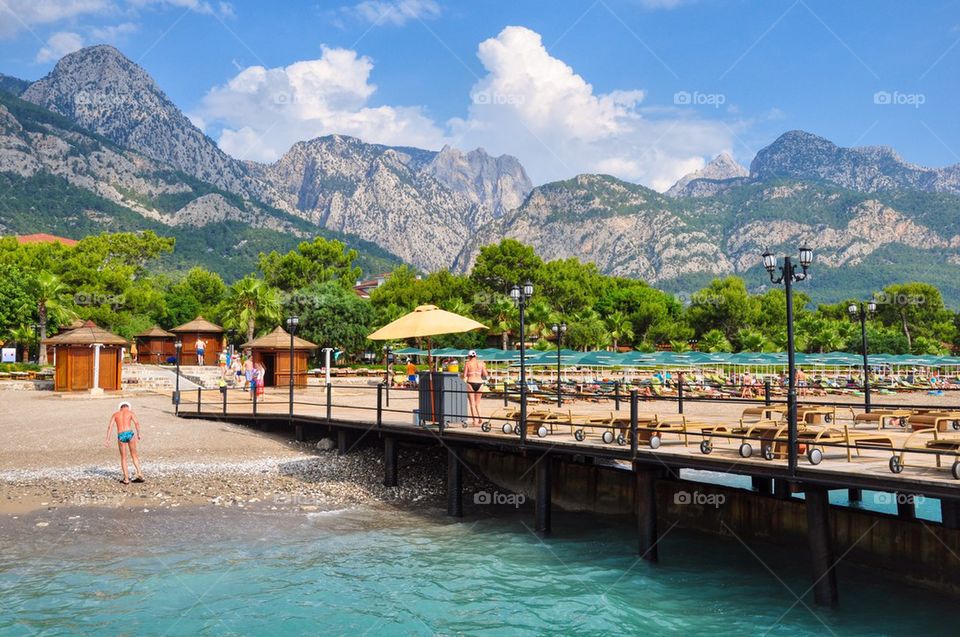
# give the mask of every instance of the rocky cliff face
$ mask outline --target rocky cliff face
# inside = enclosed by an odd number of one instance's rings
[[[296,144],[280,160],[270,165],[248,164],[250,173],[272,187],[288,209],[321,227],[356,235],[379,244],[406,261],[427,270],[446,269],[462,246],[479,226],[501,215],[507,207],[523,200],[530,188],[529,178],[513,157],[491,157],[481,150],[465,153],[447,148],[439,153],[410,148],[397,148],[365,143],[355,138],[334,135]]]
[[[960,164],[938,169],[926,168],[905,162],[894,150],[884,147],[841,148],[824,138],[801,131],[791,131],[782,135],[769,146],[759,151],[751,164],[750,177],[755,180],[789,179],[825,181],[848,189],[866,192],[909,189],[930,192],[946,192],[960,194]]]

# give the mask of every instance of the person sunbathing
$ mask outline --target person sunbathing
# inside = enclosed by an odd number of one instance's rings
[[[112,429],[116,427],[120,461],[123,478],[121,482],[126,485],[130,483],[125,446],[136,469],[136,476],[133,482],[145,482],[142,472],[137,451],[137,443],[141,439],[139,422],[129,403],[125,401],[120,403],[116,412],[112,415],[108,425],[104,446],[109,445],[109,437]]]

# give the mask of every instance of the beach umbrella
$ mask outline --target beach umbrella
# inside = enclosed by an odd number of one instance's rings
[[[369,340],[395,340],[411,338],[427,338],[427,356],[431,356],[430,337],[437,335],[468,332],[479,329],[488,329],[486,326],[472,319],[447,311],[440,309],[433,305],[421,305],[411,312],[368,335]]]

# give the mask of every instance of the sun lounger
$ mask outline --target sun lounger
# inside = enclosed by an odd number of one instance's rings
[[[951,429],[956,430],[960,430],[960,412],[950,411],[920,411],[909,416],[907,421],[909,426],[915,431],[932,428],[934,428],[941,432],[947,431]]]
[[[889,462],[889,469],[896,474],[901,473],[906,466],[906,454],[910,452],[935,454],[937,469],[942,466],[942,455],[952,456],[954,460],[951,466],[951,473],[954,479],[960,480],[960,434],[944,434],[934,427],[914,431],[907,439],[899,450],[892,455]]]
[[[908,417],[912,415],[912,411],[904,409],[889,409],[875,410],[868,412],[857,413],[850,409],[855,428],[859,423],[876,424],[878,430],[884,429],[888,426],[897,426],[902,427],[906,425]]]

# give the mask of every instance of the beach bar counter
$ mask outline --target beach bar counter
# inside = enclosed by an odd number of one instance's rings
[[[44,344],[52,347],[54,352],[55,368],[54,382],[56,391],[115,391],[121,389],[122,357],[122,349],[128,345],[126,340],[99,327],[91,321],[86,321],[84,325],[44,340]]]
[[[170,358],[175,357],[175,347],[176,335],[155,325],[151,328],[135,336],[137,348],[138,362],[159,364],[164,363]]]
[[[266,335],[243,344],[242,349],[251,352],[254,364],[262,364],[265,369],[264,386],[289,386],[290,381],[291,335],[279,325],[275,330]],[[299,387],[305,387],[307,383],[308,360],[310,351],[319,348],[314,344],[298,337],[293,337],[293,362],[294,386]]]
[[[185,365],[200,365],[197,353],[197,341],[202,340],[205,344],[203,365],[214,366],[218,365],[218,359],[221,352],[224,348],[224,328],[205,319],[201,315],[187,323],[169,330],[182,340],[181,362]]]

